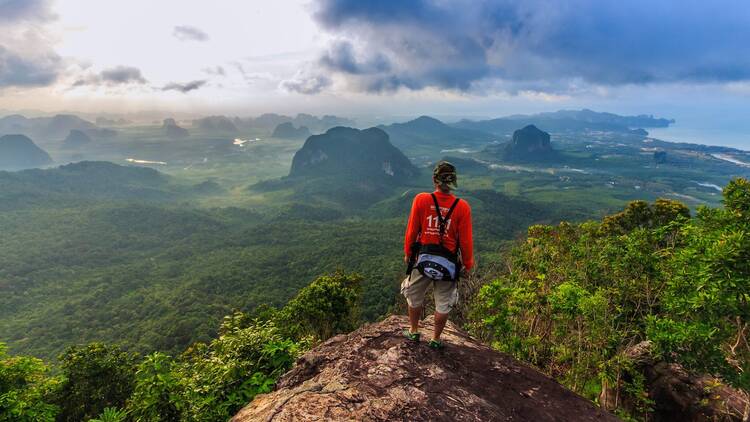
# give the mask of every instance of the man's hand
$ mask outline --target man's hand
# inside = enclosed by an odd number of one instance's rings
[[[408,264],[409,260],[409,256],[407,255],[405,255],[404,258],[404,263]]]

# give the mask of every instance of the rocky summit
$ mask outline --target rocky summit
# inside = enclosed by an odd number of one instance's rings
[[[277,421],[553,421],[618,421],[616,417],[596,407],[589,401],[566,389],[553,380],[507,355],[495,351],[477,341],[450,323],[443,334],[447,347],[440,351],[431,350],[425,342],[415,343],[403,338],[401,331],[407,324],[406,317],[392,316],[383,321],[365,326],[347,335],[339,335],[318,346],[300,358],[295,367],[280,379],[274,392],[258,396],[230,420],[234,422]],[[423,326],[423,336],[428,336],[433,327],[431,316]]]
[[[539,129],[533,125],[528,125],[523,128],[515,131],[511,140],[505,147],[503,151],[504,158],[507,160],[526,161],[546,160],[554,157],[555,153],[550,144],[550,134]]]
[[[290,176],[348,176],[379,181],[400,182],[417,174],[418,170],[401,151],[390,143],[388,135],[382,130],[378,128],[372,128],[361,130],[345,127],[336,127],[328,130],[325,134],[312,136],[307,139],[303,147],[297,151],[293,159]]]

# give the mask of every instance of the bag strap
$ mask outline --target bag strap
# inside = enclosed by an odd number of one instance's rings
[[[445,234],[447,222],[450,218],[460,199],[461,198],[456,198],[456,199],[451,206],[445,217],[443,217],[441,212],[437,198],[435,194],[431,193],[438,219],[439,231],[439,243],[442,247],[443,243],[443,238]]]

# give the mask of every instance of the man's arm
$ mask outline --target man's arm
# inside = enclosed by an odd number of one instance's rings
[[[472,220],[470,206],[464,201],[463,201],[466,205],[465,212],[462,217],[459,229],[459,238],[462,263],[466,270],[470,270],[474,266],[473,245]]]
[[[406,229],[404,243],[404,251],[405,261],[407,261],[411,253],[411,247],[413,243],[417,241],[418,236],[421,230],[421,219],[418,210],[418,195],[414,197]]]

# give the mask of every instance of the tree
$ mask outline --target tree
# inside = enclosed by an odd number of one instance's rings
[[[22,356],[8,356],[5,344],[0,343],[0,422],[41,422],[54,421],[59,409],[51,401],[52,392],[57,388],[59,380],[48,375],[49,367],[37,358]]]
[[[340,271],[331,275],[319,277],[310,284],[302,289],[281,311],[277,318],[280,326],[287,327],[294,338],[300,338],[310,334],[320,340],[324,340],[336,334],[352,331],[360,324],[360,310],[359,306],[362,277],[355,274],[346,274]]]
[[[85,346],[73,346],[67,349],[60,357],[63,380],[56,401],[61,410],[59,419],[63,421],[81,421],[90,419],[99,415],[108,407],[124,407],[126,401],[133,391],[136,365],[138,359],[137,355],[125,351],[117,346],[100,343],[92,343]]]
[[[664,313],[649,318],[648,335],[665,359],[678,361],[689,368],[705,372],[721,374],[728,381],[743,388],[750,388],[750,345],[748,341],[748,325],[750,321],[750,183],[745,179],[734,179],[723,189],[725,209],[700,208],[696,219],[680,229],[679,236],[682,246],[671,255],[668,281],[663,299]]]
[[[132,395],[128,401],[127,409],[134,422],[175,422],[180,421],[182,404],[180,382],[175,370],[176,363],[169,356],[159,352],[154,352],[146,357],[138,366],[135,376],[135,386]]]

